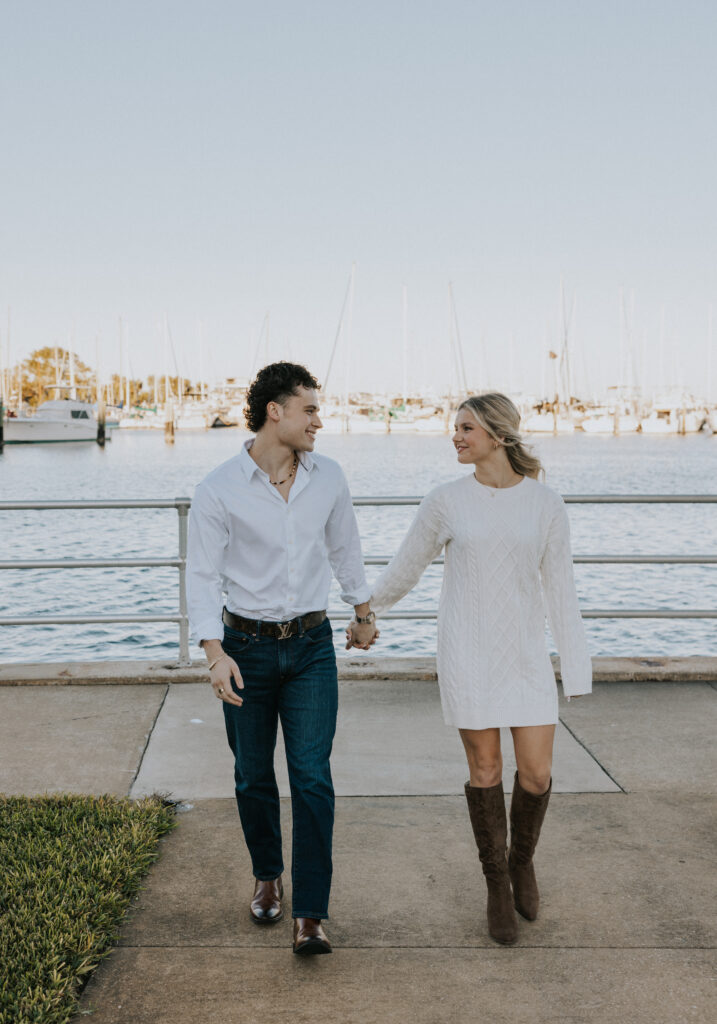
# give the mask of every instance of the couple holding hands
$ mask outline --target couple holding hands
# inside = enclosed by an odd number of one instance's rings
[[[278,721],[282,721],[293,812],[292,867],[293,952],[303,954],[332,952],[322,922],[327,919],[332,870],[334,795],[329,762],[336,723],[338,692],[333,632],[325,611],[332,572],[356,615],[347,630],[347,647],[369,648],[379,635],[374,620],[408,593],[434,558],[445,551],[445,568],[438,615],[437,679],[445,721],[460,730],[470,774],[464,790],[487,887],[488,928],[495,942],[514,944],[518,933],[516,912],[534,921],[539,899],[532,859],[550,796],[553,741],[558,715],[557,687],[544,636],[545,612],[561,657],[562,690],[569,697],[591,692],[591,666],[574,584],[567,514],[561,496],[537,480],[542,465],[521,443],[518,410],[505,395],[494,393],[467,398],[457,410],[453,440],[458,462],[474,471],[433,489],[423,501],[396,555],[372,588],[366,584],[358,529],[347,482],[338,462],[313,453],[319,419],[318,381],[301,365],[281,361],[262,368],[247,393],[246,419],[253,438],[198,485],[191,510],[187,572],[190,624],[207,657],[211,685],[223,707],[228,741],[234,756],[236,801],[256,881],[249,912],[257,924],[273,924],[283,917],[283,869],[279,796],[273,767]],[[500,727],[511,728],[517,766],[510,810],[510,843],[502,780]]]

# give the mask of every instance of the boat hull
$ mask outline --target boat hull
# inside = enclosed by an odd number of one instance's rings
[[[87,442],[94,442],[97,438],[97,423],[93,421],[69,420],[65,422],[53,422],[29,417],[27,418],[10,418],[4,422],[4,444],[60,443]]]

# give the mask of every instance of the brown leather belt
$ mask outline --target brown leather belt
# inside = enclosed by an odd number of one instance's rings
[[[268,636],[280,639],[286,639],[298,633],[302,624],[304,632],[319,625],[328,617],[325,610],[310,612],[285,622],[275,622],[249,619],[230,612],[224,607],[222,616],[223,622],[232,629],[252,635]]]

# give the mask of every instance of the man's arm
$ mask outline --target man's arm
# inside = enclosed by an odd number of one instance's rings
[[[198,643],[207,639],[223,637],[222,608],[222,567],[229,540],[229,533],[221,505],[203,484],[196,489],[190,512],[188,531],[187,564],[187,591],[188,613],[192,635]]]
[[[358,527],[347,482],[342,472],[338,494],[325,528],[325,535],[329,560],[333,571],[341,587],[341,599],[354,606],[356,616],[360,618],[370,617],[370,589],[366,581]],[[374,622],[362,623],[352,622],[350,628],[351,639],[347,643],[347,650],[353,645],[367,650],[379,635]]]
[[[229,537],[227,526],[219,503],[200,485],[195,494],[189,520],[187,559],[187,584],[188,612],[192,634],[204,651],[210,670],[210,678],[215,694],[224,701],[239,706],[243,703],[231,687],[232,676],[238,688],[243,688],[243,683],[237,663],[224,652],[222,646],[223,626],[221,618],[222,596],[222,565]]]

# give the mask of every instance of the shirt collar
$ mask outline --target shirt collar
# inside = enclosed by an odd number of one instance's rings
[[[261,472],[260,468],[250,455],[249,450],[255,441],[253,437],[246,440],[243,444],[239,454],[239,461],[247,480],[251,480],[255,472]],[[312,453],[308,452],[298,452],[300,465],[308,472],[317,467],[313,458]]]

